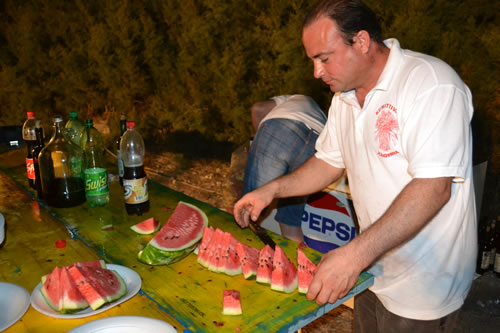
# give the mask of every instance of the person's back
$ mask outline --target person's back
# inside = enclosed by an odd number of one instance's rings
[[[313,99],[303,95],[277,96],[269,100],[258,102],[252,107],[252,119],[257,131],[249,151],[244,180],[243,194],[247,193],[272,180],[296,169],[314,154],[316,140],[326,121],[326,116]],[[278,209],[275,218],[280,224],[280,229],[283,236],[301,242],[303,238],[301,227],[301,217],[307,197],[283,199],[277,202]]]

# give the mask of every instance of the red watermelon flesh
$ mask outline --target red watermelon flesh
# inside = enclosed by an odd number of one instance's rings
[[[68,269],[69,274],[74,281],[78,289],[82,295],[87,301],[92,309],[95,310],[97,309],[106,303],[106,299],[99,292],[86,278],[80,270],[80,268],[75,265],[71,265]]]
[[[60,282],[61,268],[56,266],[52,272],[42,277],[42,282],[41,293],[46,302],[49,306],[49,307],[55,311],[60,311]]]
[[[208,259],[209,251],[208,251],[212,237],[213,237],[215,232],[213,228],[211,227],[205,227],[203,231],[203,234],[200,246],[199,245],[198,256],[197,260],[203,267],[208,267]]]
[[[274,250],[268,245],[260,250],[259,257],[258,261],[259,265],[257,270],[256,281],[260,283],[269,284],[271,283],[271,279],[273,262]]]
[[[59,307],[61,313],[70,313],[78,311],[87,308],[89,305],[76,286],[69,273],[67,267],[63,267],[60,272],[60,296]]]
[[[242,314],[240,292],[236,290],[224,290],[223,293],[223,312],[221,312],[225,315],[238,315]]]
[[[212,241],[210,242],[210,246],[208,250],[209,254],[208,255],[208,266],[207,268],[211,271],[217,272],[218,270],[221,254],[221,248],[224,235],[224,231],[220,230],[222,229],[217,228],[215,231],[215,234]]]
[[[298,289],[299,293],[306,294],[311,283],[315,273],[317,269],[316,265],[312,263],[312,261],[304,254],[302,250],[298,249],[298,254],[297,258],[298,266]]]
[[[122,278],[115,272],[108,269],[93,267],[83,267],[71,266],[68,270],[78,289],[94,311],[106,303],[111,302],[123,296],[126,292],[126,285]]]
[[[219,271],[231,276],[241,274],[242,270],[240,262],[239,257],[236,250],[236,246],[239,242],[231,233],[227,232],[224,234],[223,243],[221,249],[221,255],[220,266]]]
[[[239,243],[235,246],[239,257],[243,275],[244,275],[245,279],[248,279],[253,276],[256,275],[258,266],[259,254],[259,250],[255,248],[246,245],[242,243]]]
[[[165,225],[161,229],[154,237],[149,244],[162,251],[178,251],[189,247],[197,243],[202,238],[203,230],[208,224],[208,219],[204,212],[195,206],[184,202],[179,202],[177,206]]]
[[[159,221],[157,220],[153,217],[150,218],[145,220],[130,227],[132,230],[140,234],[150,234],[157,231],[159,229],[160,225]]]
[[[276,244],[273,260],[273,267],[271,281],[271,289],[287,293],[292,293],[297,287],[298,283],[297,270],[295,266],[289,259],[280,247]]]

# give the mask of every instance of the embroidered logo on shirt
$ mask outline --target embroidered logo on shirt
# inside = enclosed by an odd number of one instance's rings
[[[389,104],[384,104],[378,109],[376,113],[377,117],[376,125],[376,134],[375,138],[377,141],[379,149],[377,154],[382,157],[389,157],[395,155],[399,153],[396,149],[398,141],[399,128],[396,116],[397,110],[393,105]]]

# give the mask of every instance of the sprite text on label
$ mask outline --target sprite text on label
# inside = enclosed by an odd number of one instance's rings
[[[123,179],[124,193],[124,199],[127,204],[137,204],[142,203],[148,201],[148,194],[147,177],[137,179]]]
[[[85,188],[87,195],[92,196],[102,195],[108,193],[109,189],[108,188],[108,184],[107,180],[106,171],[104,168],[91,168],[89,169],[85,169],[84,172],[85,184]]]

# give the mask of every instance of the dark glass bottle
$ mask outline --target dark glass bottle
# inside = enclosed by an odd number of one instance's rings
[[[41,151],[45,146],[43,130],[41,126],[41,121],[36,119],[35,130],[36,138],[36,142],[32,150],[33,163],[35,172],[35,186],[37,193],[39,199],[43,199],[42,185],[41,183],[39,163],[39,155]]]
[[[63,132],[62,117],[54,117],[54,132],[50,141],[41,151],[39,155],[39,163],[41,180],[43,196],[48,205],[54,207],[70,207],[82,204],[85,200],[85,189],[82,174],[83,153],[80,147],[67,141],[64,137]]]

